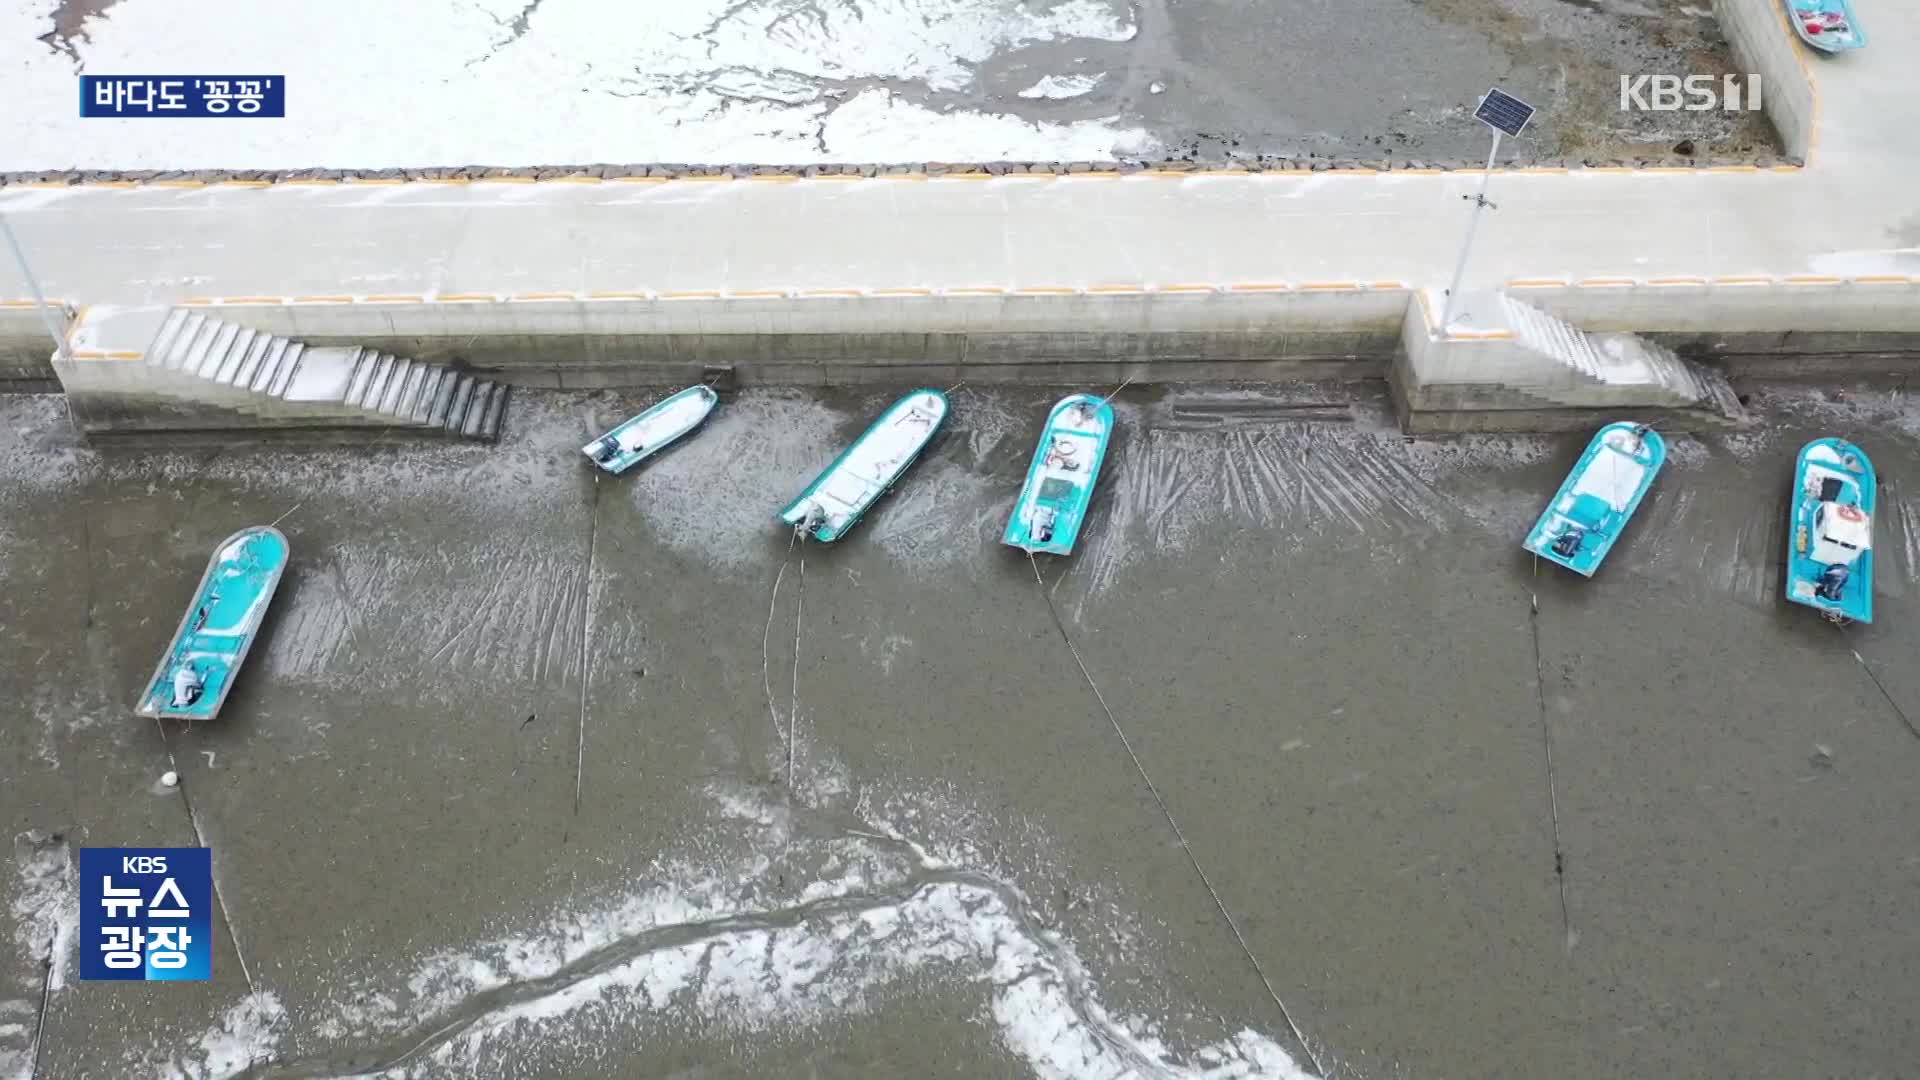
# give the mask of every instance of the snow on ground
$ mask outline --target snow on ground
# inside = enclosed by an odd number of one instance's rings
[[[11,916],[12,942],[18,970],[33,973],[33,978],[14,984],[0,983],[0,1078],[27,1077],[32,1073],[43,997],[67,984],[75,952],[78,900],[69,847],[61,837],[27,831],[13,838],[13,864],[17,876],[7,914]]]
[[[1253,1030],[1223,1031],[1215,1041],[1180,1049],[1160,1035],[1161,1023],[1114,1015],[1073,946],[1050,928],[1020,890],[994,875],[959,864],[971,853],[916,844],[883,821],[864,821],[823,842],[816,829],[795,826],[810,811],[760,792],[721,785],[708,792],[724,817],[746,825],[754,840],[750,854],[708,865],[706,859],[669,856],[645,868],[646,885],[625,896],[484,942],[426,955],[409,974],[369,976],[326,1004],[313,1032],[388,1076],[448,1076],[536,1051],[544,1060],[564,1060],[583,1033],[682,1024],[741,1034],[804,1030],[884,1009],[894,996],[931,983],[979,987],[981,1021],[1038,1077],[1066,1080],[1127,1075],[1296,1078],[1304,1076],[1278,1042]],[[818,866],[814,881],[799,888],[774,884],[778,869],[797,859]]]
[[[1037,123],[992,110],[977,83],[980,65],[1034,47],[1129,41],[1138,31],[1122,0],[603,0],[419,0],[403,4],[350,0],[324,5],[246,5],[216,0],[119,0],[83,23],[79,34],[53,35],[56,0],[30,0],[0,11],[0,71],[6,72],[10,106],[0,118],[0,170],[361,167],[677,162],[760,162],[1098,159],[1147,149],[1146,134],[1112,115],[1067,123]],[[76,115],[77,75],[81,74],[273,74],[287,77],[288,117],[262,120],[82,120]]]

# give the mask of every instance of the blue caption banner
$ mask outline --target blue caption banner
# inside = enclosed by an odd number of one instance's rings
[[[211,974],[211,908],[213,901],[209,848],[81,848],[80,856],[81,892],[81,979],[86,980],[134,980],[155,981],[208,980]]]
[[[80,84],[82,118],[127,117],[189,117],[284,118],[285,114],[285,77],[276,75],[204,76],[81,75]]]

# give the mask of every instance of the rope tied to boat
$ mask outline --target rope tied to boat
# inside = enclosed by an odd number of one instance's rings
[[[1318,1075],[1327,1076],[1315,1052],[1272,983],[1217,889],[1195,854],[1167,803],[1149,774],[1087,667],[1063,621],[1039,570],[1034,552],[1028,548],[1027,553],[1036,584],[1046,604],[1055,628],[1068,648],[1082,676],[1119,739],[1137,773],[1143,781],[1175,836],[1179,846],[1225,921],[1269,997],[1274,1003]]]

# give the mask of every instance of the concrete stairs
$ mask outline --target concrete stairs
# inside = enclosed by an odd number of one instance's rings
[[[1556,405],[1581,406],[1688,408],[1709,398],[1708,373],[1693,366],[1666,347],[1627,333],[1591,334],[1503,292],[1499,296],[1500,309],[1516,340],[1529,351],[1553,362],[1550,375],[1522,381],[1512,388]]]
[[[315,346],[244,327],[187,306],[169,312],[142,359],[155,384],[179,386],[181,394],[199,402],[255,416],[274,425],[401,428],[491,442],[500,434],[506,408],[507,386],[441,365],[423,363],[367,348]]]
[[[1603,416],[1613,420],[1627,415],[1674,431],[1735,428],[1745,425],[1746,413],[1726,379],[1716,371],[1686,361],[1667,347],[1628,333],[1590,333],[1506,293],[1470,297],[1468,309],[1484,316],[1472,332],[1455,335],[1438,333],[1427,314],[1440,307],[1436,296],[1410,310],[1389,380],[1402,421],[1408,432],[1544,431],[1582,429]]]

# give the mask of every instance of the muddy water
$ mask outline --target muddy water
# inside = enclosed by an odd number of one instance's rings
[[[45,997],[42,1074],[511,1075],[1295,1075],[1311,1061],[1253,971],[1059,638],[1025,559],[996,540],[1051,394],[958,391],[950,429],[845,544],[792,550],[771,515],[888,396],[750,393],[728,401],[699,436],[626,479],[596,477],[576,448],[648,397],[521,395],[502,446],[366,450],[177,446],[148,452],[75,446],[50,400],[0,401],[0,679],[24,705],[0,731],[1,809],[24,838],[0,884],[0,1052],[27,1055]],[[1907,671],[1920,550],[1902,477],[1920,457],[1920,418],[1887,396],[1760,395],[1764,422],[1742,435],[1673,438],[1670,468],[1598,579],[1579,583],[1533,568],[1515,542],[1575,454],[1579,439],[1403,440],[1365,386],[1128,393],[1098,504],[1075,558],[1042,564],[1043,581],[1101,692],[1320,1063],[1344,1076],[1892,1074],[1914,1059],[1915,954],[1898,904],[1920,874],[1913,820],[1920,688]],[[127,998],[72,979],[59,854],[83,844],[187,844],[209,842],[223,899],[212,983]],[[127,711],[211,546],[235,527],[297,509],[284,523],[296,553],[262,646],[219,722],[163,733]],[[1861,440],[1888,479],[1879,529],[1881,621],[1842,633],[1777,604],[1778,495],[1799,442],[1833,430]]]

